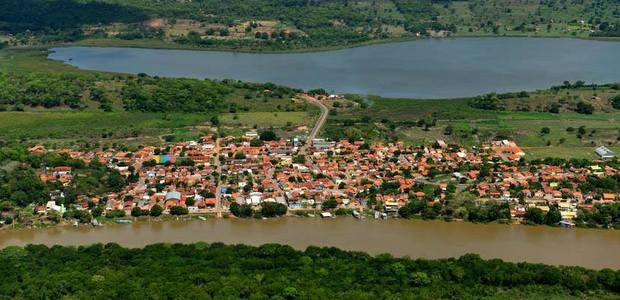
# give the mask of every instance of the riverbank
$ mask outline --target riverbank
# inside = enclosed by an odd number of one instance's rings
[[[337,45],[325,47],[289,49],[276,50],[267,48],[235,48],[218,45],[207,47],[203,47],[192,45],[186,45],[160,40],[151,39],[129,40],[114,39],[110,38],[89,39],[68,43],[62,43],[46,45],[40,48],[72,47],[76,46],[91,47],[141,48],[146,49],[162,49],[185,50],[210,51],[223,52],[248,53],[278,54],[297,53],[307,53],[331,51],[364,47],[366,46],[405,42],[429,39],[477,38],[548,38],[569,39],[588,40],[620,42],[620,37],[592,37],[565,35],[539,35],[517,34],[508,35],[476,34],[454,34],[447,37],[435,38],[437,37],[420,37],[416,36],[387,38],[383,39],[370,40],[365,42],[343,45]]]
[[[245,220],[249,221],[254,220],[258,222],[263,221],[268,222],[274,219],[288,218],[297,219],[319,220],[323,219],[320,214],[327,211],[312,209],[296,209],[294,210],[289,210],[287,215],[273,218],[257,217],[244,218],[235,216],[231,213],[227,211],[220,214],[214,211],[196,214],[180,215],[164,215],[157,217],[145,216],[135,217],[131,216],[107,218],[109,217],[101,217],[95,218],[97,226],[92,223],[81,223],[77,220],[62,220],[58,223],[44,222],[37,222],[32,225],[26,225],[18,223],[6,224],[0,227],[0,232],[6,231],[7,232],[27,230],[47,230],[55,228],[70,228],[75,227],[96,228],[100,226],[116,225],[124,223],[131,224],[148,224],[172,222],[197,222],[224,219],[228,219]],[[433,219],[427,219],[418,215],[407,218],[402,218],[391,216],[382,217],[380,213],[378,218],[373,211],[368,211],[364,212],[358,216],[352,214],[355,209],[339,209],[332,211],[328,211],[332,216],[326,218],[325,222],[334,219],[346,219],[383,221],[390,220],[395,220],[411,222],[427,222],[430,224],[442,223],[467,224],[496,226],[517,227],[524,226],[529,227],[560,228],[564,230],[578,229],[582,230],[607,231],[620,231],[612,227],[607,228],[603,227],[574,226],[570,228],[565,228],[559,225],[552,226],[544,224],[536,224],[524,222],[513,221],[506,219],[502,219],[489,222],[473,222],[461,219],[441,217]]]
[[[601,230],[567,230],[559,228],[524,226],[508,226],[496,224],[480,224],[414,221],[394,219],[388,220],[358,220],[351,218],[321,219],[315,218],[280,218],[264,220],[244,219],[210,219],[203,221],[181,221],[133,223],[128,225],[110,224],[97,229],[89,226],[71,227],[60,227],[38,230],[0,231],[0,248],[32,244],[59,245],[85,245],[112,242],[128,247],[142,247],[153,243],[164,242],[168,243],[221,242],[228,244],[238,244],[261,245],[267,243],[281,243],[288,244],[297,249],[304,249],[309,246],[337,247],[348,250],[363,251],[373,254],[388,253],[398,257],[407,256],[414,258],[439,258],[454,257],[470,253],[478,253],[485,258],[498,258],[515,262],[524,261],[557,265],[576,265],[596,269],[609,268],[620,269],[620,232]]]

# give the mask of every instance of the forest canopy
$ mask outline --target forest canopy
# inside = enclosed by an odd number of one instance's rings
[[[21,111],[26,107],[61,108],[82,109],[86,107],[88,103],[97,103],[98,107],[105,111],[113,110],[113,103],[117,103],[127,111],[156,112],[202,112],[223,110],[230,104],[226,101],[238,94],[255,95],[269,91],[268,97],[280,99],[291,97],[300,90],[275,85],[270,83],[261,84],[240,82],[235,80],[225,80],[221,81],[175,78],[150,77],[145,74],[118,76],[113,76],[102,74],[62,74],[13,72],[5,73],[0,72],[0,111],[11,110]]]
[[[598,272],[578,267],[558,267],[526,263],[510,263],[499,260],[483,260],[479,256],[470,254],[457,259],[435,260],[396,258],[386,255],[373,256],[360,252],[349,252],[331,248],[310,247],[301,252],[287,246],[268,244],[258,247],[239,245],[229,246],[219,243],[209,244],[199,243],[190,245],[174,244],[154,244],[141,249],[129,249],[113,244],[73,247],[30,245],[23,248],[11,246],[0,251],[0,298],[73,298],[106,299],[117,298],[130,299],[163,298],[210,299],[372,299],[449,298],[454,299],[490,297],[500,299],[551,297],[556,298],[574,297],[611,298],[618,297],[620,290],[620,272],[607,269]]]

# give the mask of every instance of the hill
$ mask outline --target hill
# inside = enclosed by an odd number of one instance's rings
[[[567,0],[563,1],[503,0],[438,1],[424,0],[253,0],[150,1],[142,0],[9,0],[0,4],[0,39],[12,46],[39,45],[75,42],[91,45],[204,48],[282,51],[344,47],[368,43],[428,36],[438,37],[451,36],[548,36],[587,37],[620,37],[620,4],[614,0]]]

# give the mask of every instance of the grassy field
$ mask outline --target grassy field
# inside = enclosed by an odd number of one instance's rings
[[[599,107],[592,115],[582,114],[571,111],[562,111],[558,113],[535,111],[536,105],[554,98],[549,90],[532,94],[532,111],[497,111],[477,109],[469,106],[467,99],[435,100],[391,99],[372,97],[367,101],[367,108],[341,112],[329,119],[324,134],[328,136],[339,137],[347,136],[362,137],[376,140],[397,139],[413,144],[428,144],[440,139],[470,147],[497,138],[507,138],[516,140],[526,151],[530,159],[551,156],[569,158],[573,157],[586,158],[595,158],[593,150],[596,146],[605,145],[614,150],[620,150],[620,110],[615,110],[609,106]],[[609,89],[600,89],[596,91],[578,90],[569,92],[587,99],[596,93],[599,97],[598,102],[603,104],[610,97],[620,92]],[[520,99],[502,100],[509,109],[526,100]],[[420,120],[436,125],[428,127],[419,126],[415,123]],[[585,133],[578,137],[578,128],[584,126]],[[547,134],[540,133],[545,126],[551,131]],[[448,125],[453,129],[451,134],[445,135]]]
[[[84,71],[58,61],[48,60],[47,58],[48,50],[45,48],[15,48],[11,49],[4,49],[0,50],[0,72],[38,72],[61,73],[87,73],[90,71]]]
[[[172,135],[180,139],[190,137],[195,138],[209,131],[208,122],[211,116],[203,114],[176,114],[138,113],[116,112],[111,113],[89,112],[48,111],[50,112],[0,112],[0,139],[7,143],[22,143],[26,144],[41,143],[52,146],[83,146],[90,144],[111,145],[115,143],[121,145],[133,146],[146,143],[160,143],[165,136]]]
[[[318,113],[318,109],[313,109],[309,111],[293,112],[248,112],[232,114],[231,113],[223,114],[222,113],[221,120],[224,126],[238,127],[259,128],[274,127],[278,128],[287,127],[292,129],[295,126],[303,126],[312,127]]]
[[[94,112],[46,111],[44,112],[0,112],[0,143],[17,143],[31,145],[39,142],[53,147],[66,146],[74,146],[78,147],[117,144],[131,147],[143,144],[158,144],[166,140],[186,140],[195,139],[204,134],[217,131],[211,125],[209,121],[214,114],[168,113],[152,113],[114,112],[108,113]],[[260,129],[271,128],[293,132],[297,126],[313,126],[319,109],[299,112],[251,112],[232,114],[224,114],[220,116],[222,127],[238,133],[254,128]]]

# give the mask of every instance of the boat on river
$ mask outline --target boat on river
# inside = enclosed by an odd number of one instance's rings
[[[120,224],[132,224],[132,221],[130,220],[122,219],[118,219],[120,220],[115,220],[115,223]]]
[[[319,215],[321,215],[321,218],[334,218],[334,216],[329,212],[323,212]]]

